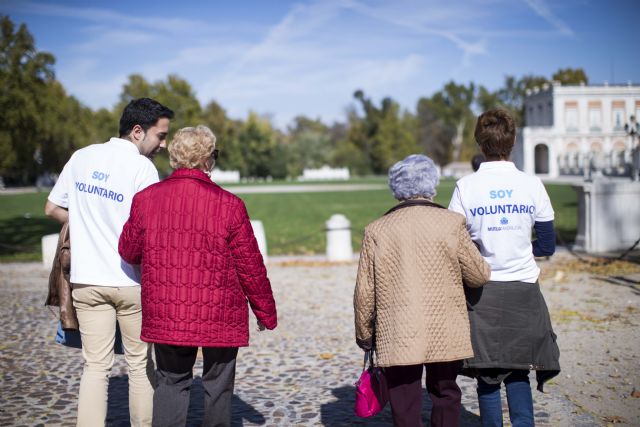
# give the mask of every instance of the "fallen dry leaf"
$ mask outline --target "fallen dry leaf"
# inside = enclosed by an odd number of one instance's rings
[[[627,421],[624,417],[618,416],[606,416],[605,418],[604,416],[604,421],[610,423],[614,424],[623,423],[627,422]]]

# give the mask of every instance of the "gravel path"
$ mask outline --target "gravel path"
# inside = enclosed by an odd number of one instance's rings
[[[391,425],[389,408],[371,420],[361,420],[352,415],[355,382],[362,366],[362,355],[353,340],[352,294],[357,264],[327,264],[320,261],[279,261],[273,258],[268,267],[278,305],[280,325],[276,331],[252,332],[251,347],[240,349],[233,409],[233,425],[324,425],[328,426],[367,425]],[[634,397],[640,389],[638,362],[640,310],[639,269],[623,274],[595,274],[582,272],[566,258],[560,255],[552,262],[543,263],[543,290],[549,304],[562,353],[563,373],[545,388],[545,395],[534,391],[536,423],[540,426],[596,426],[617,423],[621,425],[640,425],[640,398]],[[80,351],[61,347],[52,341],[57,320],[43,305],[47,274],[39,264],[0,264],[0,315],[5,320],[0,336],[0,425],[75,425],[76,400],[82,363]],[[117,356],[110,383],[108,426],[128,426],[127,380],[123,357]],[[478,426],[479,420],[473,380],[459,377],[463,392],[462,426]],[[192,392],[189,425],[200,425],[202,418],[203,385],[196,379]],[[423,419],[428,422],[430,403],[425,393]],[[195,373],[200,376],[202,366],[199,360]]]

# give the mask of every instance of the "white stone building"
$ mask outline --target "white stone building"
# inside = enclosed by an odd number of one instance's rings
[[[638,150],[633,147],[638,142],[625,132],[625,124],[630,123],[631,115],[640,120],[640,86],[629,85],[609,85],[595,86],[591,85],[565,86],[555,83],[545,85],[529,92],[525,100],[525,127],[518,130],[518,135],[512,158],[518,167],[527,173],[555,177],[566,175],[576,175],[589,176],[596,174],[622,176],[631,174],[633,152],[638,157]]]

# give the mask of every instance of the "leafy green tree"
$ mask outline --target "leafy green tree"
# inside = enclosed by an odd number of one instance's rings
[[[141,74],[133,74],[128,77],[128,81],[123,86],[119,103],[116,107],[116,111],[121,112],[128,103],[136,99],[146,97],[153,98],[157,95],[156,90]]]
[[[289,127],[288,131],[287,156],[288,161],[287,168],[287,175],[293,177],[299,176],[305,168],[317,168],[329,163],[331,148],[331,136],[328,127],[319,120],[314,120],[303,116],[299,116],[294,119],[293,125]]]
[[[364,156],[370,164],[370,171],[379,174],[386,174],[389,167],[409,154],[415,153],[418,148],[413,130],[414,123],[412,116],[406,113],[402,113],[398,104],[390,98],[383,98],[380,108],[375,105],[360,89],[354,93],[354,97],[360,101],[365,116],[359,121],[352,117],[352,130],[349,137],[356,147],[364,151]]]
[[[524,126],[524,102],[526,95],[526,91],[535,87],[539,87],[548,82],[546,78],[542,76],[527,75],[517,79],[513,76],[506,76],[504,84],[497,92],[498,99],[503,107],[510,111],[513,116],[517,126]]]
[[[107,141],[112,137],[117,137],[119,133],[119,121],[120,115],[113,111],[111,111],[105,108],[101,108],[93,113],[93,121],[95,128],[96,136],[96,140],[98,143]]]
[[[280,178],[284,177],[286,171],[279,170],[274,174],[275,166],[279,166],[284,159],[277,159],[276,154],[282,154],[280,150],[276,151],[277,141],[277,136],[270,121],[268,119],[259,116],[255,113],[251,112],[248,118],[242,125],[239,131],[238,138],[242,153],[242,156],[245,161],[244,168],[240,171],[242,176],[255,177],[260,177],[264,178],[270,176]],[[278,164],[272,164],[273,160],[277,160]]]
[[[202,122],[211,129],[216,136],[216,146],[219,151],[219,158],[216,167],[225,170],[246,170],[246,166],[239,140],[238,139],[239,130],[241,126],[240,122],[229,119],[224,109],[216,101],[212,101],[204,108]]]
[[[428,152],[432,153],[442,164],[468,157],[475,151],[472,130],[475,123],[475,116],[472,109],[475,101],[475,86],[472,82],[465,86],[450,81],[439,91],[429,98],[421,98],[418,102],[418,126],[420,138],[425,138],[422,142],[422,146],[428,147]],[[434,138],[431,143],[428,138]]]
[[[330,130],[332,149],[330,155],[330,164],[335,167],[347,167],[351,174],[362,176],[371,173],[371,165],[368,157],[363,151],[361,142],[364,138],[363,118],[359,117],[353,106],[347,110],[347,123],[342,125],[338,124],[334,124]]]
[[[451,144],[454,134],[453,128],[446,123],[444,115],[439,113],[438,106],[429,98],[422,98],[418,101],[416,119],[416,125],[417,139],[422,151],[431,158],[438,164],[445,165],[449,163],[451,158],[452,144]]]
[[[377,173],[386,174],[388,170],[393,164],[411,154],[414,154],[419,151],[414,132],[415,123],[414,116],[407,112],[401,113],[399,104],[388,98],[383,101],[383,109],[384,113],[381,118],[377,136],[376,135],[373,153],[373,157],[379,167],[376,171]]]
[[[96,127],[94,121],[94,112],[89,108],[84,106],[73,97],[67,95],[62,85],[57,81],[53,81],[47,84],[48,94],[40,100],[43,131],[39,139],[37,148],[41,159],[39,172],[60,172],[72,153],[78,149],[93,143],[100,143],[105,141],[96,137]]]
[[[582,68],[561,68],[552,75],[552,81],[557,81],[564,85],[578,85],[582,83],[588,84],[588,78],[585,72]]]
[[[476,93],[476,98],[475,103],[481,112],[496,108],[506,108],[501,101],[497,92],[493,92],[481,85],[478,89]]]
[[[53,66],[56,59],[50,53],[37,51],[34,40],[24,23],[17,30],[8,16],[0,16],[0,161],[0,174],[7,182],[24,184],[33,181],[41,168],[43,162],[41,146],[44,128],[41,103],[53,94],[48,87],[54,80]]]
[[[201,122],[202,118],[202,109],[198,100],[190,84],[185,80],[175,75],[169,75],[165,81],[159,81],[154,84],[155,99],[159,102],[171,108],[175,113],[172,125],[174,131],[186,126],[195,126]]]

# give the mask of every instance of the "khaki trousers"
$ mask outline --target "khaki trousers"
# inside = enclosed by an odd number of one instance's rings
[[[85,362],[80,385],[77,425],[92,427],[105,425],[107,410],[109,375],[114,362],[114,351],[116,319],[119,323],[129,378],[129,399],[130,421],[132,426],[150,426],[152,419],[153,386],[154,370],[151,354],[151,346],[140,340],[142,318],[140,286],[126,287],[111,287],[74,284],[72,293],[74,306],[78,317],[82,343],[82,351]]]

